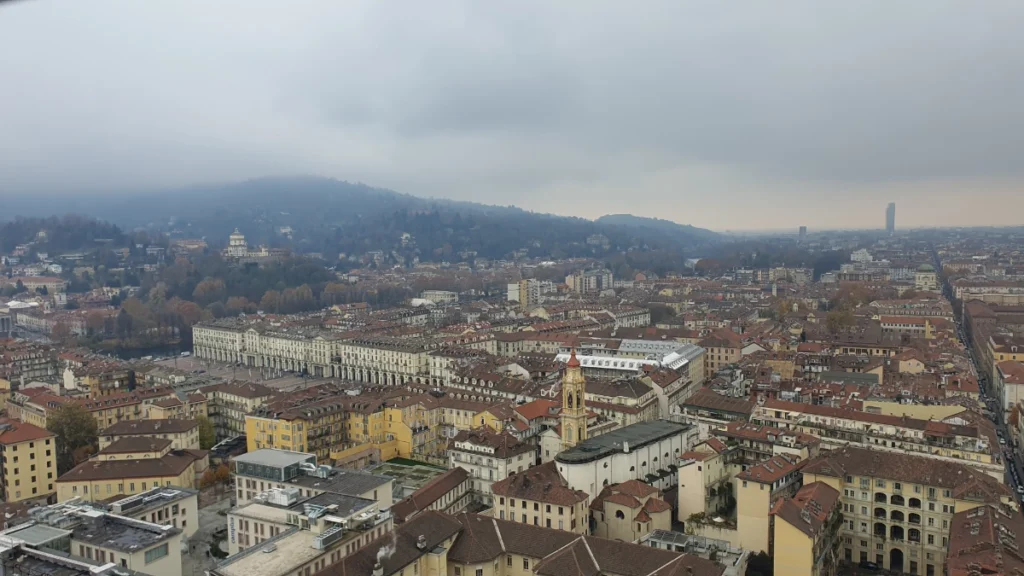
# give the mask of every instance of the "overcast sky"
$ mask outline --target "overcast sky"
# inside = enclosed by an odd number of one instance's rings
[[[1024,224],[1024,1],[862,0],[847,2],[519,0],[513,1],[27,0],[0,4],[0,195],[29,192],[106,190],[127,193],[163,187],[290,174],[327,175],[418,195],[463,199],[587,217],[628,211],[721,230],[883,226],[885,203],[896,200],[898,226]]]

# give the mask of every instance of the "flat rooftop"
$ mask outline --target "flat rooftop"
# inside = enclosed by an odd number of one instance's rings
[[[576,464],[593,461],[623,450],[624,444],[628,444],[630,451],[666,438],[683,433],[691,428],[690,425],[672,422],[667,420],[653,420],[633,424],[586,440],[574,447],[557,454],[556,459],[559,463]]]
[[[315,455],[307,453],[291,451],[271,449],[261,449],[234,457],[234,462],[241,462],[251,464],[278,467],[286,467],[291,465],[295,465],[312,460],[315,464]]]
[[[133,576],[141,574],[132,570],[111,564],[106,570],[98,570],[98,566],[87,561],[53,549],[31,549],[18,546],[2,561],[7,573],[32,574],[44,574],[48,576],[114,576],[114,570],[118,576]]]
[[[317,476],[300,475],[287,482],[287,484],[320,490],[326,492],[350,495],[361,495],[384,485],[393,480],[390,477],[362,472],[337,469],[332,469],[331,475],[327,478],[321,478]]]
[[[313,547],[315,536],[311,531],[293,528],[279,535],[244,550],[223,560],[210,574],[218,576],[283,576],[291,573],[298,567],[341,548],[348,542],[365,533],[364,530],[346,529],[341,539],[322,551]],[[272,547],[274,551],[264,552]]]
[[[22,540],[27,544],[36,547],[43,546],[47,543],[62,537],[70,535],[73,531],[53,527],[46,524],[38,523],[26,523],[4,531],[2,535]]]
[[[108,509],[114,513],[132,516],[185,500],[193,496],[198,497],[198,490],[183,488],[165,488],[151,490],[137,495],[117,497],[104,501]]]
[[[402,499],[422,487],[446,471],[432,466],[420,465],[410,465],[386,462],[371,469],[376,474],[382,474],[392,478],[394,482],[394,490]]]
[[[73,528],[72,539],[87,543],[103,548],[127,552],[135,552],[167,540],[181,533],[180,529],[169,526],[161,526],[128,518],[105,515],[97,519],[87,519],[81,524]]]

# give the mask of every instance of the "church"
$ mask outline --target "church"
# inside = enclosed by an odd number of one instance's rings
[[[613,421],[610,426],[599,424],[595,414],[586,410],[586,381],[574,350],[566,365],[562,383],[562,404],[559,426],[557,430],[560,450],[554,458],[558,470],[572,489],[584,491],[592,497],[600,492],[606,486],[632,480],[638,480],[664,490],[674,487],[677,481],[676,466],[679,456],[697,443],[697,429],[689,425],[663,420],[646,421],[619,428]],[[542,455],[545,442],[551,444],[556,432],[548,430],[542,438]],[[598,424],[597,435],[592,424]]]

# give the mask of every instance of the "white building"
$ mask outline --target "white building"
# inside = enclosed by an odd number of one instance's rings
[[[449,303],[455,303],[459,301],[458,293],[452,291],[438,290],[424,290],[421,294],[421,298],[436,303],[434,304]]]
[[[524,471],[536,464],[536,446],[520,441],[508,433],[496,433],[486,427],[458,432],[452,440],[448,448],[449,468],[461,467],[469,473],[472,479],[472,490],[478,494],[481,501],[488,504],[492,503],[491,484],[495,481],[501,480],[512,474]]]
[[[664,420],[654,420],[635,424],[614,430],[600,436],[589,438],[571,449],[559,453],[555,459],[558,470],[573,489],[581,490],[593,496],[599,493],[606,486],[632,480],[639,480],[664,490],[673,488],[678,481],[674,467],[682,454],[697,443],[697,429],[691,426]]]

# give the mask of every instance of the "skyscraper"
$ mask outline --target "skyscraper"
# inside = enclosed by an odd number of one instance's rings
[[[799,242],[802,243],[805,241],[807,232],[807,227],[805,226],[800,226],[799,229]]]
[[[894,202],[888,204],[886,211],[886,230],[889,235],[893,235],[895,230],[895,218],[896,206]]]

